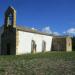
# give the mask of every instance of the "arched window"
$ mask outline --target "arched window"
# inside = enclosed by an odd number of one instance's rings
[[[43,39],[42,44],[42,52],[45,52],[46,50],[46,43]]]
[[[36,51],[36,44],[34,40],[32,40],[31,43],[31,53],[35,53]]]
[[[13,21],[13,15],[10,13],[8,16],[8,25],[12,25]]]

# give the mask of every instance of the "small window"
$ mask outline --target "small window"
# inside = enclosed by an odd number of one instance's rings
[[[46,43],[43,39],[42,44],[42,52],[45,52],[46,50]]]

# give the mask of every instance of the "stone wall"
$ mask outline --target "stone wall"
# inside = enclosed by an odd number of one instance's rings
[[[16,54],[16,29],[11,27],[8,27],[7,31],[4,31],[1,37],[1,54],[6,55],[12,54]],[[8,53],[8,51],[9,51],[9,52]]]
[[[1,53],[1,36],[4,30],[4,27],[2,25],[0,28],[0,55]]]
[[[52,42],[52,49],[50,50],[55,51],[65,51],[66,49],[66,38],[60,37],[53,37]]]
[[[18,55],[18,51],[19,39],[19,33],[17,29],[16,32],[16,55]]]
[[[72,51],[72,38],[70,37],[66,37],[66,49],[67,53],[68,51]]]
[[[18,34],[17,37],[18,38],[17,41],[18,42],[17,45],[17,55],[22,54],[24,54],[31,53],[32,49],[32,40],[34,40],[36,45],[36,49],[35,53],[43,52],[43,47],[42,49],[43,46],[42,45],[44,40],[46,44],[45,48],[45,52],[51,51],[52,40],[53,36],[49,36],[35,33],[28,32],[22,31],[19,30],[17,34]]]
[[[72,51],[72,38],[67,36],[68,37],[61,36],[63,37],[59,36],[61,37],[57,36],[54,36],[52,40],[52,51]]]

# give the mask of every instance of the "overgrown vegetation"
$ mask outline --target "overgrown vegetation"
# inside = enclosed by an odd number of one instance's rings
[[[0,75],[75,75],[75,52],[49,52],[45,53],[31,54],[22,55],[14,56],[13,55],[7,56],[0,56]]]

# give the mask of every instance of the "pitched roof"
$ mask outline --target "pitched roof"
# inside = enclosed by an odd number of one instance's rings
[[[53,36],[53,34],[51,34],[43,32],[37,31],[37,30],[26,27],[16,26],[16,29],[22,31],[33,33],[44,35],[51,36]]]
[[[16,29],[21,31],[33,33],[44,35],[50,36],[54,36],[56,38],[64,38],[69,37],[72,38],[69,36],[64,36],[51,34],[44,32],[43,32],[33,29],[26,27],[16,25]]]

